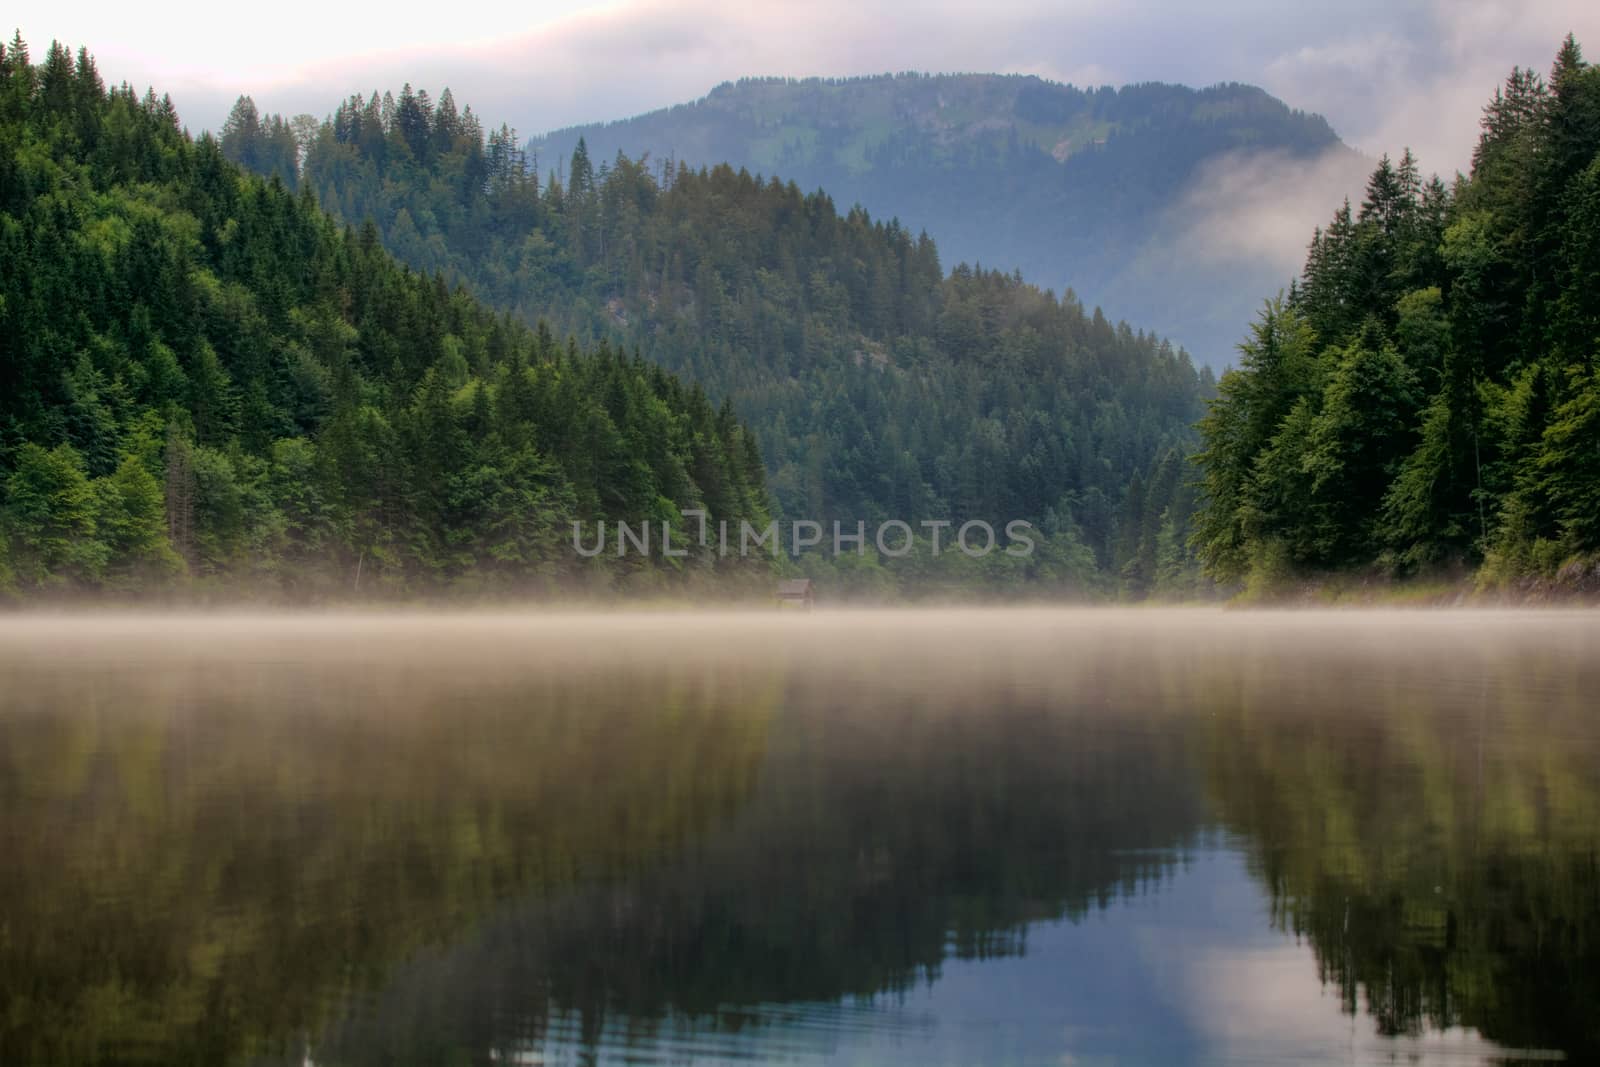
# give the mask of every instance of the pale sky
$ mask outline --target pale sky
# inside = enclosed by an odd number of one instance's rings
[[[763,4],[730,0],[563,0],[343,3],[284,0],[256,8],[181,0],[152,5],[93,0],[66,5],[50,0],[13,0],[9,12],[38,55],[52,37],[91,48],[107,78],[170,91],[191,129],[215,128],[238,93],[249,92],[264,110],[325,115],[346,95],[411,82],[434,93],[447,84],[487,122],[510,122],[526,136],[578,122],[615,118],[698,97],[721,81],[748,75],[852,75],[904,70],[1025,72],[1083,85],[1158,80],[1203,85],[1231,79],[1259,84],[1296,106],[1325,114],[1346,140],[1372,155],[1413,144],[1429,169],[1451,170],[1466,163],[1480,106],[1514,63],[1547,69],[1561,36],[1571,29],[1600,56],[1600,5],[1586,0],[1349,0],[1341,5],[1273,0],[1023,0],[874,2],[831,0]]]

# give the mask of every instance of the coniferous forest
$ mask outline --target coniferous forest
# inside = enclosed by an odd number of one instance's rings
[[[1353,570],[1400,575],[1477,569],[1480,587],[1600,589],[1600,146],[1600,74],[1569,35],[1547,77],[1517,68],[1486,107],[1470,173],[1452,183],[1426,179],[1408,151],[1397,164],[1385,158],[1373,173],[1359,207],[1346,203],[1312,239],[1303,275],[1288,291],[1267,303],[1201,427],[1202,488],[1194,541],[1210,571],[1224,581],[1246,580],[1264,592],[1298,578]]]
[[[1182,460],[1211,380],[1169,345],[1005,274],[960,267],[945,276],[932,241],[785,184],[725,168],[653,172],[646,160],[590,164],[583,150],[544,178],[507,128],[488,132],[447,93],[349,100],[324,123],[262,115],[242,98],[218,139],[186,135],[168,99],[103,87],[90,57],[55,44],[37,67],[19,36],[4,53],[6,262],[3,325],[8,350],[0,456],[4,478],[3,588],[20,595],[185,587],[294,596],[612,586],[638,572],[769,571],[771,563],[582,561],[568,545],[571,521],[682,522],[686,509],[761,526],[772,517],[874,525],[886,519],[1029,520],[1043,547],[1029,560],[921,552],[887,570],[876,552],[814,555],[799,566],[868,593],[1033,584],[1078,595],[1180,595],[1198,587],[1198,564],[1186,543],[1192,496]]]
[[[580,557],[570,549],[571,520],[677,521],[694,506],[716,519],[767,521],[763,468],[751,434],[703,391],[604,343],[581,347],[488,309],[460,289],[395,263],[372,227],[341,227],[291,186],[293,170],[257,178],[228,160],[216,139],[184,134],[169,99],[103,86],[91,56],[54,44],[36,66],[20,36],[0,53],[0,563],[0,591],[20,595],[151,591],[187,584],[202,591],[300,597],[452,590],[536,591],[574,582],[586,587],[745,567],[739,560]]]
[[[1518,68],[1488,106],[1470,174],[1428,179],[1412,154],[1379,163],[1358,206],[1347,203],[1313,237],[1302,276],[1267,304],[1219,385],[1172,344],[1003,272],[942,265],[932,239],[777,178],[636,159],[531,159],[511,128],[488,128],[447,91],[351,96],[325,120],[262,114],[243,96],[218,137],[188,135],[168,98],[103,85],[89,54],[54,44],[36,65],[19,35],[0,54],[0,344],[0,592],[14,596],[182,589],[300,597],[667,586],[681,579],[757,578],[790,566],[865,592],[1033,587],[1056,594],[1185,597],[1241,585],[1263,592],[1336,574],[1476,576],[1486,589],[1593,585],[1600,544],[1600,260],[1600,77],[1569,36],[1548,78]],[[910,521],[1027,519],[1041,535],[1033,557],[941,558],[820,553],[797,562],[580,557],[569,540],[572,521],[684,522],[695,508],[718,520]]]
[[[437,101],[407,85],[398,93],[348,98],[321,126],[259,114],[251,98],[239,99],[220,142],[226,156],[267,173],[281,173],[298,127],[304,154],[298,178],[334,216],[354,225],[372,219],[387,248],[417,270],[438,272],[528,323],[549,321],[558,333],[635,352],[730,402],[758,438],[779,515],[872,528],[883,519],[1029,520],[1047,539],[1038,557],[1025,566],[999,558],[973,571],[960,559],[906,561],[885,572],[870,548],[865,561],[812,557],[800,565],[859,588],[1027,581],[1071,592],[1182,595],[1198,588],[1198,564],[1186,545],[1192,496],[1183,461],[1212,379],[1170,344],[1027,284],[1017,275],[959,266],[945,274],[932,240],[854,209],[842,213],[827,195],[724,166],[698,170],[618,157],[595,163],[584,146],[546,168],[525,154],[513,129],[488,130],[445,89]]]

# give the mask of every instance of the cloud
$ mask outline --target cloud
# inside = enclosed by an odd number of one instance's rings
[[[1201,945],[1183,957],[1181,967],[1193,1024],[1207,1036],[1207,1044],[1222,1059],[1299,1062],[1337,1048],[1347,1053],[1354,1062],[1400,1062],[1433,1058],[1467,1065],[1501,1063],[1504,1052],[1472,1030],[1457,1027],[1441,1030],[1429,1028],[1419,1035],[1382,1035],[1373,1016],[1365,1010],[1355,1017],[1343,1015],[1335,992],[1319,982],[1310,954],[1297,942],[1241,947]]]
[[[1345,196],[1357,201],[1374,161],[1347,148],[1334,148],[1307,159],[1280,152],[1235,152],[1202,164],[1183,199],[1169,213],[1166,229],[1175,235],[1166,253],[1195,269],[1216,269],[1246,263],[1264,266],[1284,281],[1299,272],[1314,226],[1326,223]]]
[[[1425,169],[1448,174],[1468,166],[1483,105],[1516,64],[1546,70],[1566,32],[1600,49],[1600,7],[1587,0],[1543,0],[1514,4],[1498,0],[1431,0],[1420,4],[1399,4],[1389,19],[1353,21],[1344,32],[1288,49],[1266,61],[1260,74],[1263,86],[1286,100],[1327,115],[1347,142],[1373,156],[1413,147]]]
[[[1487,0],[1438,0],[1406,9],[1388,25],[1360,19],[1345,33],[1287,49],[1265,62],[1260,80],[1264,86],[1293,104],[1326,114],[1354,151],[1336,149],[1306,160],[1279,153],[1233,153],[1202,166],[1164,228],[1172,239],[1150,253],[1179,275],[1197,270],[1228,271],[1244,278],[1272,278],[1277,286],[1300,272],[1313,228],[1327,223],[1343,198],[1358,202],[1377,156],[1413,148],[1425,172],[1449,175],[1468,168],[1483,106],[1514,65],[1545,67],[1568,30],[1600,44],[1600,7],[1565,2],[1528,5],[1525,10]]]

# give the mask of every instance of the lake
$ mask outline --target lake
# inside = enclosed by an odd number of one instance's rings
[[[990,609],[874,612],[203,616],[25,615],[0,618],[0,1063],[345,1064],[667,1063],[1020,1064],[1594,1060],[1600,1044],[1600,613]]]

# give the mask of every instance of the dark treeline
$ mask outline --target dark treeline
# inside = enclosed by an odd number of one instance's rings
[[[926,551],[886,569],[874,558],[807,556],[801,566],[867,588],[1019,580],[1086,591],[1182,595],[1195,589],[1198,567],[1186,546],[1191,501],[1180,461],[1211,383],[1180,350],[1007,275],[962,266],[944,275],[933,241],[855,209],[841,215],[828,196],[725,167],[697,171],[618,156],[596,165],[581,144],[568,160],[530,159],[508,127],[488,131],[445,90],[437,101],[407,86],[398,96],[350,97],[305,143],[299,182],[336,216],[354,225],[371,219],[386,247],[413,267],[465,283],[482,299],[530,323],[543,319],[593,345],[610,341],[703,386],[714,399],[728,399],[759,440],[776,506],[784,517],[874,525],[883,519],[1032,520],[1048,538],[1026,563],[998,554],[976,566],[955,555],[925,567]],[[236,108],[221,146],[231,158],[271,171],[291,140],[283,119],[261,116],[247,97]]]
[[[237,116],[226,137],[260,139],[242,158],[277,175],[267,180],[245,174],[209,136],[191,140],[167,99],[104,87],[89,56],[55,44],[35,67],[20,36],[0,51],[0,594],[149,589],[179,582],[273,595],[542,588],[570,578],[603,585],[638,572],[705,571],[712,560],[581,560],[569,546],[571,519],[681,520],[680,510],[702,506],[714,517],[767,521],[767,498],[756,443],[726,408],[715,410],[704,392],[601,342],[587,351],[485,308],[443,280],[396,265],[373,230],[341,228],[305,195],[292,192],[295,152],[282,121]]]
[[[1295,575],[1358,567],[1398,572],[1478,566],[1483,585],[1553,579],[1567,586],[1593,581],[1593,555],[1600,546],[1600,72],[1586,63],[1569,35],[1547,80],[1518,68],[1486,109],[1470,177],[1425,182],[1409,152],[1396,167],[1385,159],[1373,174],[1359,208],[1346,204],[1313,240],[1303,276],[1287,295],[1269,303],[1244,345],[1241,368],[1226,374],[1202,431],[1205,498],[1195,540],[1211,573],[1223,579],[1252,579],[1265,589]]]

